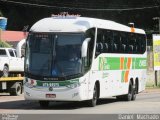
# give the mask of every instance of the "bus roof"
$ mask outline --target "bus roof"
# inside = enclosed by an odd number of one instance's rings
[[[121,31],[131,32],[131,27],[129,27],[125,25],[120,24],[113,21],[100,19],[95,18],[81,17],[69,17],[65,16],[67,17],[55,17],[45,18],[37,22],[31,27],[30,31],[37,32],[78,32],[84,32],[90,28],[96,27],[99,28],[112,30]],[[134,31],[135,33],[144,34],[145,34],[144,30],[135,28]]]

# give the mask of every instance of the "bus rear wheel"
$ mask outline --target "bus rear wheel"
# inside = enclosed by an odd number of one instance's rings
[[[40,107],[43,108],[48,108],[49,104],[49,101],[39,101]]]
[[[138,87],[136,83],[135,86],[133,88],[132,99],[130,100],[134,100],[132,101],[136,100],[136,96]]]

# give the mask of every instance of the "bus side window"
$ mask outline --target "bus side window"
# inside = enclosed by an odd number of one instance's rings
[[[137,54],[141,54],[141,38],[139,34],[138,34],[136,38],[137,38],[136,47],[137,45]]]
[[[128,53],[130,54],[134,53],[134,49],[135,43],[136,34],[132,33],[130,33],[128,41]]]
[[[118,49],[118,45],[117,42],[119,38],[118,35],[118,33],[114,31],[113,34],[113,53],[117,53]]]
[[[104,49],[106,49],[106,53],[112,53],[113,51],[113,32],[109,30],[106,30],[104,33],[105,38],[104,36],[105,40],[104,38]]]
[[[138,38],[138,53],[141,54],[143,54],[146,50],[146,46],[145,48],[146,44],[146,40],[144,35],[140,35],[139,33]]]
[[[114,52],[117,53],[122,53],[122,41],[121,32],[114,32]]]
[[[103,51],[104,53],[108,53],[109,48],[108,43],[103,43],[104,50]]]
[[[99,54],[103,53],[104,49],[103,44],[104,40],[102,39],[104,39],[103,34],[103,30],[102,29],[98,29],[97,33],[98,31],[97,36],[96,49],[95,57],[96,55],[96,58]]]
[[[103,43],[101,42],[97,43],[96,44],[96,54],[98,55],[102,53],[103,49]]]
[[[121,33],[121,42],[122,46],[121,47],[121,51],[122,53],[126,53],[127,51],[127,45],[128,37],[127,33],[123,33],[125,32]]]
[[[133,53],[136,54],[137,52],[137,43],[136,45],[137,41],[136,36],[133,41],[134,45],[133,43]]]

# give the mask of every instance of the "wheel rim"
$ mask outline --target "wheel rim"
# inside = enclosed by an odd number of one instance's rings
[[[3,70],[3,76],[7,77],[8,75],[8,67],[5,66]]]

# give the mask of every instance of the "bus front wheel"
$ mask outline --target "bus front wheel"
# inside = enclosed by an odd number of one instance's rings
[[[93,98],[92,99],[88,101],[88,105],[91,107],[95,107],[96,106],[98,97],[97,86],[95,84],[93,92]]]

